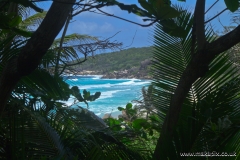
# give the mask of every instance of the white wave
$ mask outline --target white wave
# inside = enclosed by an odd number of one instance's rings
[[[104,75],[92,75],[95,77],[91,79],[99,79]]]
[[[152,83],[150,81],[146,81],[144,82],[138,82],[133,85],[142,85]]]
[[[127,89],[125,90],[117,90],[111,91],[101,92],[101,95],[99,99],[104,99],[113,97],[113,93],[114,94],[118,92],[130,90],[131,89]]]
[[[95,115],[100,116],[102,114],[100,113],[95,113]]]
[[[131,85],[135,83],[134,80],[131,80],[129,81],[116,84],[114,85]]]
[[[98,88],[108,88],[112,86],[110,83],[106,83],[108,84],[103,84],[93,85],[89,85],[77,86],[80,88],[85,89]]]
[[[140,81],[134,82],[137,80],[131,80],[127,82],[124,82],[116,84],[114,85],[140,85],[152,83],[150,81],[146,81],[142,82]]]
[[[74,78],[76,79],[69,79],[67,80],[74,81],[78,81],[78,79]]]
[[[59,100],[56,102],[61,102],[68,106],[69,106],[73,105],[75,98],[75,97],[71,95],[69,99],[67,100],[69,101],[63,101]]]
[[[93,112],[97,115],[100,116],[98,115],[102,115],[102,116],[107,113],[119,112],[120,111],[116,108],[118,107],[105,107],[107,106],[102,107],[96,106],[98,107],[94,106],[91,106],[90,104],[90,109],[89,110]],[[123,105],[122,107],[124,107]]]
[[[86,75],[82,75],[78,74],[79,75],[75,75],[73,76],[86,77],[91,77],[96,78],[100,78],[104,75],[89,75],[91,74]]]
[[[142,85],[152,83],[149,81],[143,81],[145,82],[139,81],[135,82],[135,80],[130,80],[130,81],[118,83],[116,84],[112,84],[108,83],[104,84],[88,85],[80,86],[78,87],[84,89],[99,88],[109,88],[115,86],[121,86],[136,85]]]
[[[63,103],[67,106],[71,106],[72,105],[74,101],[73,100],[70,100],[66,101],[57,101]]]

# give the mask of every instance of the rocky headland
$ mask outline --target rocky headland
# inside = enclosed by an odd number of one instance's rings
[[[110,71],[96,70],[84,70],[78,69],[73,73],[72,71],[68,70],[65,71],[68,73],[78,75],[102,75],[102,77],[100,78],[107,79],[151,79],[151,77],[149,73],[149,69],[151,64],[151,62],[148,58],[147,60],[142,61],[139,63],[139,67],[137,66],[132,67],[128,69]]]

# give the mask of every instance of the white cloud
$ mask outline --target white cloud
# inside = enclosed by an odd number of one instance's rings
[[[100,31],[103,32],[108,32],[113,31],[113,26],[109,23],[105,22],[101,27],[100,25]]]
[[[74,24],[72,29],[74,33],[75,32],[80,34],[84,34],[101,33],[105,33],[113,31],[114,28],[113,27],[110,23],[105,22],[105,23],[101,25],[102,24],[98,24],[94,22],[83,22],[79,21],[81,22],[74,22],[77,24]]]

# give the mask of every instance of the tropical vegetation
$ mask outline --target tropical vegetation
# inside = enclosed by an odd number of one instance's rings
[[[74,74],[87,75],[89,74],[94,75],[103,75],[103,78],[130,78],[147,79],[151,78],[150,74],[150,69],[152,53],[152,47],[143,47],[141,48],[131,48],[114,52],[98,54],[88,58],[87,63],[82,63],[78,65],[75,65],[70,68],[69,67],[68,73]],[[76,62],[72,62],[70,63],[74,63]],[[83,60],[83,58],[80,59]]]
[[[152,48],[150,47],[143,47],[139,48],[131,48],[114,52],[104,53],[98,54],[93,57],[88,58],[88,63],[83,63],[79,65],[73,66],[74,69],[78,71],[88,70],[89,71],[93,71],[100,74],[105,74],[103,73],[110,72],[124,70],[128,70],[132,68],[141,68],[141,62],[142,62],[149,59],[150,62],[150,57],[152,57]],[[142,67],[150,67],[150,64],[145,64],[147,65]]]
[[[0,159],[122,159],[210,159],[208,154],[225,155],[229,159],[238,159],[240,155],[240,131],[239,127],[240,79],[235,62],[232,61],[228,50],[239,42],[240,27],[238,26],[220,37],[213,34],[214,30],[209,23],[204,21],[205,5],[205,0],[197,0],[195,11],[192,13],[183,7],[171,5],[171,0],[148,1],[138,0],[143,9],[133,5],[126,5],[117,1],[100,0],[87,2],[81,0],[77,3],[73,0],[61,0],[57,2],[53,2],[52,6],[46,15],[40,14],[29,17],[22,20],[25,9],[29,7],[38,12],[43,12],[32,1],[24,0],[18,1],[13,0],[9,1],[0,1],[0,18],[4,20],[0,24]],[[118,5],[121,9],[148,18],[144,20],[156,23],[154,30],[152,66],[151,70],[154,81],[147,89],[142,90],[143,99],[138,101],[137,105],[127,104],[125,108],[118,109],[126,113],[127,117],[118,119],[109,118],[105,122],[89,111],[80,107],[73,109],[65,106],[61,101],[66,101],[70,96],[74,96],[77,100],[87,103],[96,100],[102,94],[98,92],[92,95],[86,89],[81,93],[78,87],[74,86],[70,88],[61,76],[68,67],[84,62],[89,54],[82,48],[82,41],[99,42],[98,38],[80,34],[65,35],[71,17],[84,11],[78,8],[73,12],[73,4],[80,5],[85,2],[84,8],[90,7],[98,9],[104,6]],[[239,5],[238,0],[225,0],[227,8],[233,12],[237,10]],[[55,39],[63,26],[65,31],[60,39]],[[36,31],[30,25],[41,22]],[[78,52],[83,53],[85,59],[80,59]],[[215,156],[216,159],[227,158]],[[73,59],[76,63],[72,63]]]

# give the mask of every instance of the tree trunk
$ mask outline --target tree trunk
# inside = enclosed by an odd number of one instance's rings
[[[37,68],[42,58],[46,53],[52,44],[55,38],[61,30],[67,18],[75,0],[60,0],[57,2],[53,2],[53,3],[43,21],[39,27],[26,44],[18,55],[11,58],[4,67],[1,74],[0,79],[0,115],[1,115],[5,107],[9,97],[11,95],[12,91],[20,79],[24,76],[28,75]]]

